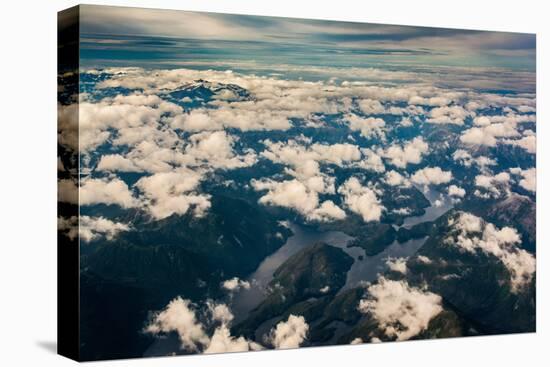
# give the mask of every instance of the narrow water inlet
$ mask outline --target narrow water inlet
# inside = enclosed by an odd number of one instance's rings
[[[355,260],[348,272],[346,282],[340,291],[356,287],[362,282],[372,282],[387,268],[386,259],[391,258],[408,257],[414,255],[422,246],[427,238],[415,239],[400,243],[395,241],[378,254],[373,256],[365,256],[364,248],[356,247],[347,247],[348,243],[354,238],[342,232],[337,231],[319,232],[302,227],[294,223],[288,223],[289,227],[294,234],[287,239],[285,244],[274,253],[266,258],[246,280],[250,282],[250,289],[242,289],[232,294],[231,308],[235,316],[235,323],[244,320],[253,309],[265,298],[269,282],[273,279],[273,275],[277,268],[293,255],[299,251],[318,242],[323,242],[342,249]],[[435,190],[429,190],[425,195],[431,204],[423,215],[406,218],[402,227],[409,228],[415,224],[432,221],[453,207],[451,200]],[[440,199],[440,205],[435,204]]]

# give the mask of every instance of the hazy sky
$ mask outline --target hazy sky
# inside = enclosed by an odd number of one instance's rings
[[[251,60],[261,63],[274,63],[298,65],[344,66],[417,65],[476,67],[500,67],[529,71],[535,71],[535,35],[515,33],[462,30],[298,19],[135,8],[86,6],[81,10],[82,58],[92,60],[128,60],[136,63],[156,61],[163,62],[215,61],[222,62]]]

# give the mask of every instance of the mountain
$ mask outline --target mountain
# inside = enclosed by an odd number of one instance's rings
[[[418,257],[411,258],[407,263],[408,272],[407,279],[410,284],[427,285],[429,290],[441,296],[446,303],[462,317],[475,325],[484,334],[531,332],[535,331],[535,277],[519,290],[515,291],[508,280],[511,276],[510,270],[497,258],[478,251],[474,252],[462,251],[455,246],[449,245],[447,239],[452,233],[453,229],[448,222],[458,216],[457,211],[452,211],[437,220],[434,224],[435,228],[417,255],[430,259],[429,263],[419,261]]]
[[[503,199],[483,205],[473,202],[466,203],[465,208],[478,216],[485,218],[489,221],[494,223],[499,226],[510,226],[517,229],[522,236],[523,242],[522,246],[533,253],[535,249],[536,233],[536,204],[534,200],[527,196],[518,194],[512,192]]]
[[[82,344],[90,346],[90,359],[99,359],[109,354],[92,354],[96,351],[103,353],[110,351],[110,347],[92,348],[108,340],[102,317],[109,317],[110,327],[117,330],[117,335],[133,335],[135,343],[129,348],[122,349],[129,353],[125,357],[139,357],[143,352],[140,334],[149,311],[163,308],[176,295],[182,295],[194,301],[223,296],[219,283],[234,276],[241,277],[253,271],[263,259],[281,246],[291,232],[272,219],[256,204],[240,199],[220,195],[212,198],[212,206],[209,214],[201,218],[195,218],[191,215],[174,216],[158,221],[144,222],[139,226],[139,230],[121,234],[116,241],[96,242],[87,246],[81,256],[81,297],[86,300],[81,311],[87,315],[87,327],[82,336]]]
[[[216,98],[226,99],[234,101],[248,100],[252,99],[250,93],[245,89],[235,84],[227,84],[199,79],[192,82],[186,83],[179,88],[177,88],[166,94],[167,98],[178,104],[182,104],[187,107],[196,107],[201,106],[210,101]]]
[[[295,254],[288,259],[275,271],[273,279],[269,284],[269,294],[251,313],[247,319],[235,328],[243,335],[253,335],[258,326],[265,321],[275,317],[281,315],[291,307],[303,307],[308,304],[296,305],[300,302],[313,298],[332,296],[345,284],[347,271],[352,267],[353,259],[341,249],[322,243],[316,243]]]

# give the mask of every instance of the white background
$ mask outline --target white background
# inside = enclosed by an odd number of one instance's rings
[[[0,64],[0,355],[0,366],[67,366],[75,363],[55,354],[56,324],[56,11],[78,4],[73,1],[50,0],[40,1],[4,0],[0,6]],[[411,0],[359,1],[338,0],[326,1],[283,0],[121,1],[92,1],[99,4],[136,6],[340,20],[537,33],[537,90],[538,181],[537,284],[538,318],[536,334],[368,345],[319,348],[285,351],[102,362],[104,366],[255,366],[353,366],[399,365],[414,366],[529,366],[548,365],[549,326],[548,242],[543,240],[548,237],[548,164],[545,158],[549,157],[547,124],[550,80],[548,74],[550,40],[548,11],[543,0],[489,1],[476,0],[434,1]]]

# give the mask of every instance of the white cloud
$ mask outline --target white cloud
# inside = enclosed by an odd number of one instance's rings
[[[416,164],[420,163],[422,160],[422,156],[428,152],[428,145],[421,137],[417,137],[401,146],[394,144],[385,149],[380,149],[376,152],[381,156],[390,160],[391,164],[400,168],[405,168],[409,163]]]
[[[464,131],[459,139],[465,144],[470,145],[477,145],[493,147],[497,145],[499,138],[505,138],[516,137],[520,135],[517,129],[517,123],[524,121],[521,117],[514,115],[508,115],[504,116],[481,116],[474,119],[474,124],[479,127],[473,127]],[[507,140],[500,140],[501,142],[505,142]]]
[[[287,130],[292,126],[284,112],[278,113],[274,110],[269,110],[266,106],[262,106],[249,102],[220,102],[220,108],[214,109],[195,109],[188,113],[176,116],[172,121],[171,126],[176,129],[194,132],[209,130],[221,130],[227,128],[231,128],[238,129],[242,131],[273,130]]]
[[[315,209],[310,213],[309,212],[308,218],[319,221],[323,222],[324,221],[340,220],[345,218],[346,216],[345,212],[330,200],[325,200],[319,207]]]
[[[119,154],[108,154],[101,157],[99,162],[97,166],[97,171],[108,171],[133,172],[142,172],[142,169],[137,166],[133,161]]]
[[[402,274],[406,274],[408,269],[407,268],[407,258],[399,257],[401,258],[388,258],[385,263],[388,268],[392,271],[397,272]]]
[[[507,139],[503,140],[503,143],[506,144],[517,146],[523,149],[529,153],[532,154],[536,154],[536,137],[533,135],[529,135],[516,140]]]
[[[282,349],[297,348],[305,341],[309,327],[303,316],[296,316],[291,314],[286,321],[282,321],[277,324],[276,327],[271,330],[269,340],[276,349]]]
[[[112,98],[112,103],[121,105],[146,106],[158,106],[166,102],[156,95],[138,94],[132,94],[128,95],[118,95]],[[108,102],[109,97],[103,100]],[[174,106],[174,108],[178,108]]]
[[[447,183],[452,180],[452,173],[449,171],[444,171],[439,167],[426,167],[415,172],[411,178],[412,182],[417,184],[426,186],[431,185],[439,185],[445,183]]]
[[[180,129],[188,131],[197,131],[218,130],[224,126],[213,122],[212,119],[206,110],[194,110],[189,113],[182,116],[178,116],[171,122],[171,126],[176,129]]]
[[[423,255],[418,255],[417,257],[418,261],[424,264],[431,264],[432,262],[432,260],[427,257]]]
[[[170,172],[166,172],[156,173],[150,176],[140,178],[135,185],[142,193],[142,201],[145,207],[155,219],[162,219],[174,214],[182,215],[192,208],[195,215],[200,216],[204,214],[210,207],[210,195],[200,194],[195,191],[203,177],[200,174],[191,170],[181,168]]]
[[[242,155],[236,155],[233,149],[236,138],[223,131],[210,132],[208,131],[192,135],[186,140],[186,144],[172,141],[172,136],[168,136],[168,140],[160,138],[160,143],[168,146],[158,146],[156,141],[141,141],[135,144],[132,150],[124,156],[119,154],[102,155],[96,170],[103,171],[146,172],[156,173],[173,171],[175,168],[184,166],[191,167],[199,167],[204,170],[223,169],[231,169],[250,166],[256,163],[257,158],[254,152],[248,151]]]
[[[385,108],[384,107],[379,101],[371,99],[362,99],[357,102],[357,103],[362,112],[367,115],[379,114],[383,114],[385,112]]]
[[[153,106],[134,104],[117,104],[107,99],[97,103],[81,102],[79,105],[79,141],[80,151],[87,152],[107,141],[111,135],[108,129],[114,129],[119,130],[123,129],[138,128],[145,126],[156,126],[164,113],[169,113],[174,114],[180,112],[181,108],[168,102],[162,102],[157,106]]]
[[[118,223],[102,217],[97,217],[81,216],[79,224],[80,239],[86,242],[89,242],[100,237],[104,237],[108,240],[113,240],[119,232],[127,231],[130,230],[130,225],[123,223]]]
[[[392,186],[406,186],[404,187],[410,186],[409,180],[393,169],[392,171],[390,171],[386,172],[384,181],[389,185]]]
[[[148,125],[129,127],[123,127],[118,129],[116,135],[113,136],[112,143],[113,146],[124,148],[133,148],[142,147],[139,149],[144,149],[147,145],[156,147],[163,150],[168,150],[178,146],[181,140],[177,134],[166,125],[157,125],[157,123],[152,123]]]
[[[323,83],[317,83],[301,81],[295,81],[239,75],[235,73],[225,73],[210,71],[204,71],[199,74],[201,78],[213,80],[213,83],[235,83],[249,90],[255,97],[255,101],[226,101],[218,100],[209,104],[218,108],[200,108],[185,114],[179,115],[172,120],[172,127],[190,131],[213,130],[220,130],[226,128],[236,128],[243,131],[258,130],[287,130],[292,126],[289,119],[294,118],[308,119],[315,113],[327,113],[331,114],[348,111],[351,107],[350,96],[356,96],[347,88],[332,86],[330,91],[323,89]],[[186,79],[193,75],[198,76],[196,71],[181,69],[172,72]],[[172,81],[165,85],[172,86]]]
[[[272,142],[268,140],[263,142],[267,149],[261,153],[262,156],[274,162],[292,166],[295,169],[308,164],[307,161],[313,161],[317,162],[335,164],[339,166],[343,166],[348,163],[361,160],[361,153],[358,147],[355,145],[345,143],[341,144],[326,145],[317,143],[307,146],[299,144],[296,140],[290,140],[286,142]]]
[[[62,158],[58,156],[57,159],[57,171],[61,172],[65,171],[65,168],[61,159]]]
[[[458,247],[465,252],[474,253],[480,251],[488,255],[493,256],[500,260],[510,273],[510,283],[512,292],[518,293],[524,285],[530,283],[533,277],[536,265],[536,261],[533,255],[517,246],[521,243],[521,237],[515,229],[510,227],[504,227],[500,230],[491,223],[487,223],[480,218],[468,213],[461,212],[456,220],[451,219],[450,224],[458,231],[450,235],[446,242]]]
[[[529,122],[536,122],[536,115],[521,115],[515,114],[508,105],[502,109],[508,114],[504,115],[499,115],[483,116],[473,122],[480,126],[485,126],[503,124],[509,127],[515,127],[517,124]],[[510,100],[513,101],[514,99]],[[501,127],[497,128],[500,129]]]
[[[429,117],[426,121],[430,123],[437,124],[448,124],[463,125],[465,117],[471,116],[471,113],[460,106],[454,105],[456,106],[446,106],[433,108],[430,112]]]
[[[152,173],[169,172],[180,166],[194,164],[194,157],[186,156],[179,150],[172,147],[172,143],[165,143],[169,146],[159,146],[156,141],[142,140],[135,144],[131,150],[125,156],[119,155],[107,155],[102,157],[97,168],[98,170],[117,171],[144,172]]]
[[[58,103],[57,109],[58,113],[58,143],[66,148],[70,151],[75,152],[79,151],[79,122],[78,118],[79,104],[75,103],[68,105],[62,105]]]
[[[497,142],[496,138],[492,134],[488,133],[485,129],[476,127],[467,130],[461,135],[460,139],[463,143],[471,145],[483,145],[492,147],[496,146]]]
[[[402,71],[375,68],[351,67],[347,68],[320,66],[301,66],[285,64],[276,64],[264,65],[253,60],[235,62],[210,60],[206,62],[192,60],[175,62],[183,67],[187,65],[224,68],[247,69],[256,74],[267,74],[267,72],[288,73],[313,73],[322,77],[339,78],[344,80],[337,85],[332,81],[324,85],[332,87],[327,92],[342,95],[351,94],[359,98],[377,99],[384,102],[389,101],[407,102],[412,96],[419,95],[429,98],[440,96],[454,101],[466,96],[472,100],[479,100],[486,105],[518,106],[523,105],[535,106],[533,94],[516,97],[511,97],[492,94],[466,93],[437,88],[427,85],[403,84],[403,81],[414,82],[422,80],[428,83],[441,82],[441,73]],[[243,76],[229,70],[222,71],[181,69],[157,70],[145,70],[138,68],[108,68],[105,72],[118,74],[113,78],[101,82],[101,87],[114,87],[121,86],[149,90],[173,89],[179,87],[184,82],[188,82],[201,78],[220,82],[242,84],[240,80]],[[507,72],[502,78],[487,78],[486,69],[475,73],[472,69],[456,68],[454,73],[446,73],[446,83],[451,83],[453,87],[468,88],[533,88],[533,73],[528,73],[527,81],[524,73]],[[398,87],[389,86],[387,87],[365,84],[365,82],[387,81],[400,82]],[[354,80],[362,79],[363,81],[346,81],[351,75]],[[97,69],[85,71],[98,73]],[[268,84],[272,79],[264,77]],[[304,32],[302,26],[297,32]],[[308,26],[306,32],[312,32]],[[202,26],[198,28],[210,28]]]
[[[500,122],[498,123],[493,123],[490,125],[483,127],[484,132],[497,138],[506,137],[512,137],[519,136],[519,132],[516,129],[515,123],[511,122]]]
[[[345,119],[348,123],[350,130],[355,131],[360,131],[361,136],[368,138],[377,137],[383,139],[385,139],[384,129],[385,125],[385,121],[380,118],[368,117],[364,118],[354,114],[349,114],[345,116]]]
[[[421,105],[426,106],[443,107],[448,105],[453,101],[449,99],[448,98],[439,96],[426,98],[427,97],[423,97],[416,95],[409,99],[408,104],[413,105]]]
[[[63,217],[58,217],[58,227],[57,225],[58,230],[66,235],[70,240],[74,240],[78,235],[79,229],[78,218],[75,216],[67,218]]]
[[[147,70],[136,68],[112,68],[109,72],[116,72],[114,76],[98,84],[97,88],[112,87],[124,87],[143,90],[143,94],[117,99],[107,99],[102,102],[133,107],[137,103],[155,110],[169,111],[170,116],[163,119],[173,127],[190,131],[221,130],[225,128],[235,128],[243,130],[287,130],[292,126],[289,119],[296,118],[309,120],[316,114],[351,113],[354,98],[360,110],[367,114],[385,113],[412,116],[426,113],[422,108],[416,105],[437,106],[428,112],[429,122],[461,124],[465,117],[473,115],[470,111],[489,105],[514,106],[533,109],[535,99],[528,96],[510,97],[446,90],[424,85],[406,85],[386,87],[368,85],[362,82],[314,82],[245,75],[229,71],[180,69],[160,70]],[[195,109],[189,113],[184,113],[175,106],[161,101],[153,94],[181,88],[182,84],[191,86],[205,82],[195,82],[199,79],[208,80],[207,85],[217,88],[223,83],[236,84],[248,90],[254,97],[253,101],[235,101],[232,92],[222,88],[217,90],[214,101],[206,108]],[[337,77],[345,77],[351,73],[356,77],[365,77],[371,80],[404,80],[418,80],[418,73],[387,71],[371,68],[347,68],[345,74],[336,68],[300,67],[285,65],[270,65],[285,72],[299,70]],[[499,120],[505,121],[534,121],[534,115],[517,116],[509,114]],[[466,97],[470,100],[467,110],[458,105],[448,105]],[[406,108],[393,105],[383,106],[388,102],[410,102]],[[251,70],[262,68],[257,63],[247,62],[245,67]],[[99,134],[91,134],[93,138],[107,139]],[[223,94],[231,95],[228,100]],[[492,117],[495,122],[499,121],[496,117]],[[477,107],[472,109],[474,102]]]
[[[493,186],[495,182],[499,182],[506,183],[508,182],[510,178],[508,174],[505,172],[503,172],[495,176],[478,175],[475,179],[476,186],[477,186],[489,189]]]
[[[58,201],[61,202],[73,204],[78,204],[79,200],[79,190],[75,182],[71,179],[59,179],[58,182]]]
[[[519,185],[526,190],[533,192],[536,192],[536,168],[531,168],[524,170],[518,167],[519,168],[514,168],[510,169],[510,172],[516,175],[520,175],[522,177],[519,182]]]
[[[482,230],[483,223],[482,219],[470,213],[462,212],[459,217],[455,225],[456,227],[466,233],[470,233],[481,232]],[[455,222],[451,222],[451,224]]]
[[[466,192],[464,189],[458,186],[454,185],[450,185],[448,188],[448,192],[449,196],[462,198],[463,197],[465,196]]]
[[[294,209],[310,220],[324,221],[328,221],[336,219],[343,219],[346,214],[331,201],[326,201],[320,204],[318,193],[325,192],[334,192],[333,184],[328,186],[322,176],[314,176],[307,179],[302,182],[296,179],[279,182],[271,180],[252,180],[251,183],[253,188],[257,191],[267,190],[268,192],[260,198],[259,202],[263,204],[269,204]]]
[[[356,161],[361,158],[361,154],[359,148],[355,145],[345,143],[343,144],[339,143],[330,145],[320,144],[315,144],[311,145],[310,150],[318,154],[318,158],[315,160],[319,160],[323,162],[335,164],[339,166],[343,166],[347,163]]]
[[[531,169],[523,170],[522,173],[521,173],[523,177],[519,182],[520,186],[529,191],[534,192],[536,191],[536,169],[534,168],[529,168]]]
[[[319,162],[344,166],[360,159],[362,154],[355,145],[347,144],[336,144],[332,145],[314,144],[307,146],[299,144],[297,140],[291,140],[287,142],[278,142],[264,141],[267,149],[261,153],[262,156],[274,162],[283,164],[292,167],[284,169],[286,173],[296,178],[279,182],[270,179],[252,180],[251,185],[257,191],[267,190],[266,194],[259,199],[260,203],[286,207],[296,210],[309,220],[318,221],[331,221],[345,218],[345,212],[330,200],[320,202],[319,194],[331,194],[335,193],[334,178],[322,173],[320,169]],[[302,137],[302,141],[309,143],[309,139]]]
[[[400,208],[396,209],[392,209],[392,213],[403,216],[407,216],[411,214],[411,209],[409,208]]]
[[[475,165],[481,169],[481,170],[485,170],[488,166],[493,166],[498,164],[495,159],[490,158],[486,156],[481,155],[474,158],[470,153],[465,150],[461,149],[457,149],[453,154],[453,160],[460,162],[463,166],[468,167]]]
[[[489,117],[485,116],[479,116],[473,119],[473,121],[474,125],[479,126],[487,126],[491,124],[491,121]]]
[[[152,334],[157,335],[163,333],[177,332],[182,348],[191,351],[198,351],[201,345],[209,345],[210,339],[206,333],[202,324],[197,319],[195,311],[191,307],[191,301],[177,297],[169,303],[163,311],[157,313],[150,324],[146,327],[145,331]]]
[[[316,192],[309,190],[304,184],[294,178],[293,180],[278,182],[269,180],[259,181],[253,180],[251,183],[256,191],[268,190],[267,194],[266,194],[260,198],[260,203],[267,204],[271,204],[295,209],[301,213],[306,215],[314,210],[318,204],[318,196]]]
[[[231,335],[229,329],[225,324],[215,329],[214,333],[211,338],[210,342],[204,351],[205,354],[234,352],[240,352],[252,350],[257,350],[264,349],[258,344],[250,341],[241,336],[237,338]]]
[[[364,313],[369,314],[378,321],[380,329],[389,337],[393,337],[399,340],[406,340],[416,335],[427,328],[431,319],[438,315],[443,309],[441,305],[442,300],[440,296],[431,292],[423,290],[419,288],[409,286],[406,281],[395,281],[380,277],[377,283],[369,286],[368,289],[369,297],[360,301],[359,306],[359,310]]]
[[[243,156],[235,156],[233,149],[235,138],[229,135],[224,131],[217,131],[213,132],[205,132],[194,134],[189,137],[189,144],[184,151],[188,156],[192,157],[195,165],[202,163],[207,165],[208,167],[217,168],[230,169],[242,167],[247,167],[255,164],[257,159],[255,153],[249,153]]]
[[[213,321],[217,321],[223,324],[229,324],[235,318],[228,306],[224,304],[217,304],[211,301],[207,301],[207,305],[211,314]]]
[[[456,105],[449,105],[463,99],[467,94],[421,85],[380,87],[358,82],[313,82],[247,75],[226,71],[179,69],[175,70],[146,70],[138,68],[113,68],[106,71],[117,74],[99,84],[97,88],[118,86],[144,90],[128,96],[109,97],[93,103],[91,98],[82,98],[82,147],[87,153],[103,142],[111,142],[120,153],[100,156],[97,171],[154,173],[149,183],[185,179],[156,175],[161,173],[188,172],[191,181],[200,176],[199,181],[214,169],[229,169],[253,165],[258,157],[254,151],[247,149],[237,152],[233,149],[241,145],[237,135],[230,135],[224,128],[234,128],[242,130],[288,130],[293,118],[302,119],[310,126],[327,126],[319,114],[337,114],[354,119],[354,127],[364,135],[383,134],[386,127],[383,120],[353,115],[357,108],[366,114],[390,113],[414,120],[421,114],[429,114],[432,120],[447,119],[456,124],[465,112]],[[406,168],[408,164],[419,164],[429,148],[420,136],[411,141],[382,148],[362,149],[352,144],[316,144],[309,139],[267,144],[262,156],[285,165],[285,172],[295,179],[277,183],[265,177],[257,182],[273,184],[263,199],[275,206],[277,201],[300,212],[309,220],[327,221],[345,218],[345,212],[331,200],[323,200],[321,195],[335,193],[335,178],[328,176],[331,168],[320,170],[323,164],[362,168],[381,173],[385,171],[383,159],[397,167]],[[183,214],[192,209],[196,215],[203,215],[210,205],[208,195],[200,193],[199,184],[180,192],[181,182],[174,184],[175,192],[160,188],[159,195],[143,187],[149,178],[143,178],[136,187],[141,193],[136,199],[129,188],[124,205],[147,209],[157,220],[172,214]],[[159,97],[184,85],[192,86],[202,84],[218,88],[214,100],[203,107],[186,112],[180,107]],[[515,137],[514,124],[536,120],[534,116],[508,114],[504,116],[490,116],[490,134],[501,137]],[[478,106],[498,104],[534,108],[534,97],[527,95],[505,99],[468,92],[468,99],[479,101]],[[221,83],[238,85],[248,90],[254,100],[237,100],[232,92],[225,93]],[[285,187],[305,194],[305,200],[283,197]],[[374,69],[368,71],[369,77],[387,78]],[[61,108],[67,122],[74,108]],[[181,129],[196,133],[191,135],[173,129]],[[414,104],[436,107],[430,110]],[[199,78],[209,82],[196,82]]]
[[[407,117],[400,120],[400,126],[405,127],[409,127],[413,126],[413,123],[411,119]]]
[[[344,202],[350,210],[362,216],[362,217],[365,222],[376,221],[380,220],[382,213],[385,208],[381,204],[374,190],[367,187],[362,186],[358,179],[353,177],[346,181],[343,185],[339,187],[338,192],[344,196]]]
[[[372,171],[380,173],[385,171],[385,166],[382,159],[378,154],[371,150],[367,148],[363,148],[361,151],[363,155],[363,159],[355,164],[355,166],[361,168]]]
[[[526,113],[532,112],[536,112],[536,108],[533,106],[522,105],[517,108],[519,112]]]
[[[242,280],[237,277],[233,277],[233,278],[226,280],[222,283],[222,288],[231,292],[236,291],[240,289],[250,289],[250,284],[248,281]]]
[[[139,205],[138,201],[133,196],[127,185],[121,180],[117,178],[109,179],[98,179],[88,178],[81,181],[81,186],[79,191],[80,195],[80,205],[92,205],[97,204],[118,205],[124,208],[131,208]]]
[[[488,196],[496,198],[500,196],[504,193],[508,193],[509,189],[510,175],[506,172],[502,172],[495,175],[487,175],[483,174],[475,176],[475,185],[487,191]]]
[[[261,345],[248,340],[243,337],[235,337],[231,335],[229,326],[234,317],[228,306],[224,304],[218,304],[208,301],[207,305],[211,318],[206,320],[204,324],[198,320],[196,311],[192,308],[192,304],[189,300],[178,297],[170,302],[165,309],[155,314],[150,323],[146,326],[145,331],[154,335],[166,334],[174,331],[178,334],[181,344],[181,348],[193,352],[202,352],[206,354],[212,353],[235,352],[264,349]],[[221,324],[214,329],[212,336],[209,336],[206,331],[212,327],[215,322]]]

